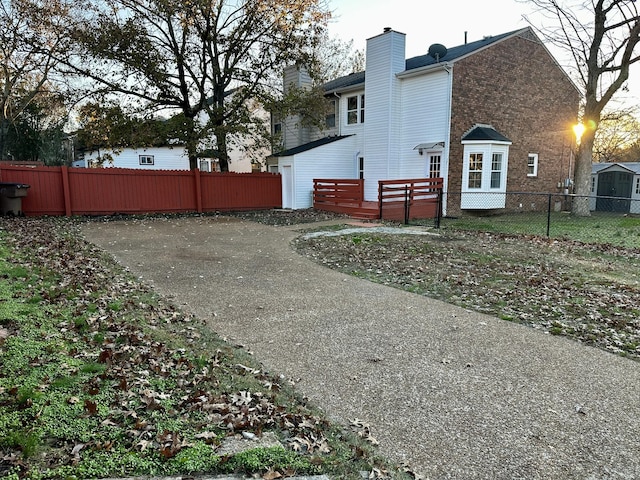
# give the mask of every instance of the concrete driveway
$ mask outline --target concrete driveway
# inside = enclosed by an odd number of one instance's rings
[[[88,223],[83,227],[86,239],[100,246],[161,293],[205,320],[221,336],[246,346],[267,369],[299,380],[296,387],[333,420],[347,425],[354,417],[368,423],[384,457],[409,464],[413,470],[430,479],[640,479],[640,363],[543,332],[458,308],[435,300],[357,279],[322,267],[293,252],[289,244],[299,233],[293,228],[267,226],[231,218],[197,217]]]

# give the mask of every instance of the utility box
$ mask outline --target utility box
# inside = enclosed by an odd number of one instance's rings
[[[18,183],[4,182],[0,182],[0,211],[2,215],[23,216],[22,205],[22,198],[27,196],[27,191],[30,187],[30,185]]]

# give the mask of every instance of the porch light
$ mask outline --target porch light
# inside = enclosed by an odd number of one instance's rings
[[[581,138],[586,128],[582,122],[578,123],[573,126],[573,130],[576,137],[576,143],[579,147],[580,146],[581,140]]]

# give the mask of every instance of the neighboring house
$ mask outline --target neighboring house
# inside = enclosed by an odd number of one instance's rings
[[[85,152],[79,152],[80,159],[73,162],[73,167],[92,167],[97,166],[108,167],[142,169],[179,170],[189,170],[189,159],[186,150],[183,146],[175,146],[140,148],[125,148],[115,152],[108,150]],[[248,173],[253,171],[253,164],[251,159],[245,156],[236,149],[231,149],[229,153],[229,170],[238,173]],[[220,171],[217,159],[212,151],[203,151],[202,156],[198,158],[198,168],[204,172],[211,172]],[[100,158],[106,158],[105,162],[100,162]]]
[[[378,201],[378,180],[444,177],[445,192],[449,192],[449,212],[459,209],[484,210],[506,207],[506,192],[558,192],[558,186],[573,176],[572,147],[576,141],[571,127],[576,123],[580,96],[576,87],[530,27],[447,49],[438,44],[432,45],[426,55],[405,59],[405,35],[389,29],[367,41],[365,70],[324,84],[325,95],[331,106],[324,131],[299,127],[296,118],[274,119],[273,133],[280,133],[283,149],[267,160],[269,170],[282,173],[284,208],[306,208],[312,205],[313,178],[364,178],[365,200]],[[309,80],[304,72],[291,67],[285,70],[284,85],[304,86]]]
[[[593,163],[592,168],[592,177],[590,207],[591,211],[610,211],[640,214],[640,162],[630,162],[628,163]]]
[[[126,148],[117,151],[103,150],[79,153],[83,158],[74,162],[73,166],[82,167],[94,167],[98,166],[107,167],[137,169],[180,170],[189,170],[189,160],[184,147],[180,146],[166,146],[164,147],[153,147],[136,149],[132,148]]]
[[[78,167],[86,167],[97,166],[142,169],[185,170],[190,169],[187,149],[182,145],[171,144],[166,146],[141,148],[125,148],[114,152],[109,150],[81,151],[76,152],[76,159],[72,165]],[[227,139],[228,166],[230,172],[241,173],[247,173],[264,170],[262,163],[269,154],[269,149],[252,136],[239,135],[230,135]],[[215,137],[202,142],[198,159],[198,168],[204,172],[211,172],[220,171],[219,163],[216,157],[216,151],[209,147],[215,144]],[[257,102],[249,99],[246,104],[250,112],[257,118],[260,125],[268,133],[270,121],[269,113]],[[198,122],[206,122],[206,115],[202,112],[198,118]],[[231,99],[236,89],[227,93],[226,98]],[[101,162],[100,158],[107,158],[107,161]]]

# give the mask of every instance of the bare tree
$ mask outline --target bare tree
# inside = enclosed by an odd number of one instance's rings
[[[589,203],[586,197],[590,194],[591,174],[595,136],[601,122],[603,111],[617,92],[624,86],[629,77],[630,66],[640,59],[637,53],[637,47],[640,40],[640,18],[635,0],[581,0],[572,2],[556,0],[528,0],[538,7],[540,12],[553,19],[554,28],[545,27],[538,29],[545,38],[568,53],[573,62],[573,68],[583,91],[583,104],[581,110],[581,121],[585,128],[579,143],[576,157],[575,192],[579,197],[573,202],[573,213],[582,216],[589,216]]]
[[[40,97],[51,97],[59,94],[60,90],[56,89],[51,81],[52,72],[56,66],[54,56],[63,54],[68,48],[68,38],[66,30],[70,23],[70,7],[62,0],[41,1],[37,0],[0,0],[0,160],[6,155],[6,145],[9,129],[32,104]]]
[[[198,149],[206,135],[213,135],[221,169],[228,170],[228,143],[242,137],[268,136],[268,127],[254,108],[256,101],[267,101],[271,94],[267,80],[285,64],[299,59],[316,40],[324,27],[329,15],[321,0],[153,0],[107,0],[90,4],[94,9],[93,16],[76,36],[81,47],[77,56],[67,63],[76,71],[94,80],[111,92],[117,92],[138,100],[145,110],[168,110],[181,113],[185,122],[184,137],[192,169],[196,167]]]
[[[602,115],[598,130],[595,136],[593,151],[593,162],[618,162],[625,161],[628,156],[632,153],[632,147],[640,142],[640,123],[637,117],[634,113],[636,109],[628,109],[620,111],[610,112]],[[637,158],[629,161],[637,161]]]

